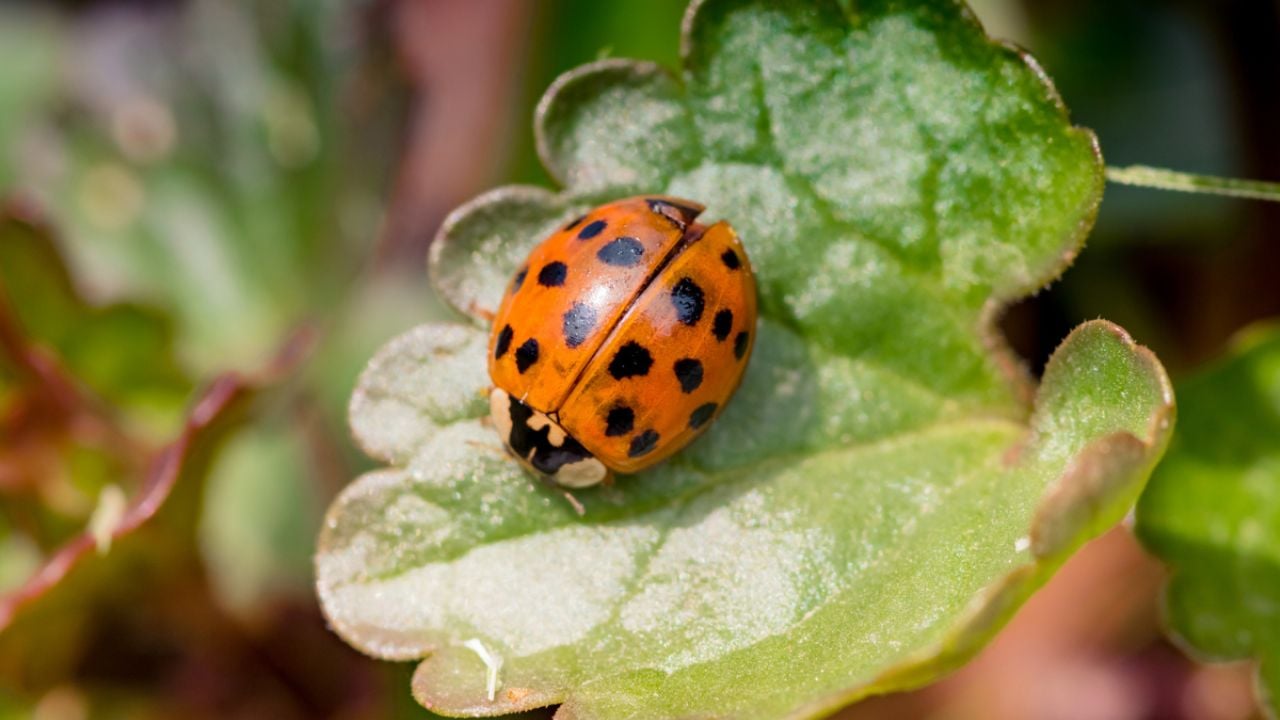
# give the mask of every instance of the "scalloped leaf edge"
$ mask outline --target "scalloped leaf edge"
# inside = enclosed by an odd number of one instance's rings
[[[1045,97],[1068,126],[1068,133],[1085,138],[1094,158],[1091,194],[1076,225],[1062,240],[1058,262],[1047,264],[1041,275],[1030,277],[1025,285],[1010,287],[987,298],[975,332],[1024,405],[1030,405],[1035,395],[1036,386],[1026,362],[1018,356],[998,328],[998,321],[1011,303],[1040,291],[1062,276],[1085,246],[1085,241],[1096,220],[1106,185],[1105,163],[1097,135],[1089,128],[1071,123],[1069,110],[1049,75],[1030,53],[1011,41],[992,38],[968,5],[960,0],[949,0],[974,31],[981,33],[991,45],[1020,60],[1040,82]],[[693,28],[704,6],[716,0],[691,0],[682,19],[680,31],[680,72],[675,72],[653,61],[618,58],[602,59],[570,69],[556,78],[541,96],[534,113],[534,141],[539,159],[559,188],[567,188],[565,175],[552,155],[546,123],[559,96],[568,88],[595,73],[631,70],[637,75],[669,79],[683,90],[687,87],[682,75],[692,53]],[[474,198],[451,213],[434,239],[428,264],[433,285],[439,276],[437,248],[445,243],[453,228],[468,214],[478,207],[508,196],[541,194],[548,199],[567,195],[567,199],[578,199],[571,191],[556,193],[538,187],[514,185],[497,188]],[[465,309],[459,308],[466,315],[484,320]]]
[[[1127,495],[1131,506],[1167,447],[1177,412],[1172,385],[1162,366],[1149,349],[1136,343],[1126,331],[1109,321],[1095,320],[1080,324],[1067,335],[1050,360],[1044,375],[1049,376],[1064,347],[1080,334],[1098,328],[1115,336],[1160,382],[1164,404],[1151,418],[1144,438],[1120,431],[1094,440],[1073,457],[1070,466],[1043,492],[1029,530],[1033,562],[1019,566],[975,596],[968,612],[941,641],[886,669],[870,683],[819,699],[787,716],[796,720],[820,716],[870,696],[920,687],[960,667],[980,651],[989,639],[1010,620],[1028,597],[1045,584],[1074,552],[1118,521],[1118,517],[1101,522],[1061,524],[1059,511],[1102,504],[1104,498]],[[1119,477],[1128,480],[1118,485],[1107,480]]]
[[[886,670],[872,682],[816,701],[797,710],[792,717],[805,717],[832,710],[865,696],[918,686],[964,663],[1008,620],[1027,597],[1048,580],[1066,558],[1100,530],[1099,523],[1062,522],[1059,512],[1121,493],[1135,498],[1167,445],[1175,414],[1171,387],[1162,367],[1147,348],[1137,345],[1120,327],[1101,320],[1083,324],[1071,332],[1064,344],[1085,328],[1100,326],[1119,337],[1160,379],[1166,402],[1142,438],[1126,432],[1114,433],[1089,443],[1044,494],[1031,529],[1033,561],[1014,570],[977,597],[969,613],[943,641]],[[1096,135],[1087,128],[1071,125],[1068,132],[1086,138],[1095,160],[1091,193],[1074,228],[1063,236],[1057,260],[1045,263],[1042,274],[1031,276],[1025,284],[1004,289],[986,300],[976,330],[982,342],[1025,404],[1034,412],[1037,388],[1027,368],[998,329],[998,320],[1010,302],[1037,291],[1062,275],[1080,251],[1096,217],[1105,185],[1104,166]],[[535,116],[535,143],[540,158],[554,180],[563,188],[566,174],[554,159],[543,124],[560,94],[570,85],[593,73],[631,70],[640,75],[661,75],[684,88],[683,78],[657,63],[610,58],[574,68],[558,77],[539,100]],[[440,256],[454,228],[470,213],[492,202],[519,195],[546,203],[584,201],[592,194],[576,195],[571,189],[555,192],[533,186],[508,186],[488,191],[452,211],[436,236],[428,263],[433,284],[440,279]],[[956,2],[966,20],[987,38],[988,42],[1019,58],[1040,81],[1047,98],[1070,125],[1069,113],[1051,80],[1034,58],[1012,43],[991,39],[965,4]],[[692,24],[707,0],[693,0],[686,13],[681,32],[682,62],[687,61]],[[502,712],[540,707],[553,700],[533,691],[526,699],[534,701],[504,708]],[[456,308],[474,324],[481,325],[487,319],[473,308]],[[1129,480],[1120,484],[1105,481],[1121,476]]]
[[[986,643],[1077,549],[1119,521],[1121,513],[1132,505],[1168,444],[1177,412],[1171,382],[1152,352],[1134,341],[1123,329],[1103,319],[1083,323],[1069,334],[1050,360],[1044,376],[1051,379],[1067,348],[1085,333],[1105,333],[1118,343],[1158,385],[1161,404],[1150,414],[1142,436],[1119,430],[1094,439],[1073,455],[1066,469],[1042,491],[1028,530],[1030,561],[1017,566],[975,595],[967,609],[943,638],[884,669],[871,680],[816,699],[797,708],[786,717],[799,719],[822,715],[869,696],[920,687],[961,666],[979,652]],[[478,714],[498,715],[535,709],[559,702],[571,704],[572,694],[526,688],[507,688],[519,696],[506,705],[475,709]],[[422,660],[412,682],[414,697],[423,703],[422,687],[427,681],[430,653],[372,653],[386,660]],[[350,642],[352,630],[329,617],[330,625]],[[1006,460],[1016,462],[1021,446],[1012,447]],[[560,719],[575,717],[571,707],[566,705]],[[373,474],[400,472],[395,468],[386,468]],[[1097,515],[1098,507],[1112,508],[1111,512]],[[333,522],[334,503],[325,521]],[[1034,424],[1027,426],[1028,439],[1035,431]],[[1040,410],[1044,397],[1037,397],[1036,410]]]

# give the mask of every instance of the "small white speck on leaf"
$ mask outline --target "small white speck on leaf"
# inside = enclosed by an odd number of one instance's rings
[[[482,642],[475,637],[464,642],[464,646],[477,654],[485,665],[487,670],[486,688],[488,701],[494,701],[496,694],[498,673],[502,665],[502,658],[489,652]]]

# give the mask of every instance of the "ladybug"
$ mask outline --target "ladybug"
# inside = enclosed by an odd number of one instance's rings
[[[704,205],[669,196],[639,196],[601,205],[552,233],[535,248],[510,281],[493,324],[489,346],[491,416],[508,449],[522,464],[566,487],[587,487],[605,480],[613,473],[634,473],[669,457],[704,431],[738,388],[753,347],[757,312],[756,284],[747,255],[734,229],[724,220],[708,227],[695,222]]]

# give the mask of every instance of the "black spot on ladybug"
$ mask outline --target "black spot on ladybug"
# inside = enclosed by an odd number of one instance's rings
[[[578,217],[572,221],[563,228],[563,231],[567,232],[572,230],[579,225],[586,219],[587,215],[583,215]]]
[[[685,358],[674,362],[674,373],[679,382],[684,393],[691,393],[701,385],[703,378],[703,365],[699,360],[692,358]]]
[[[538,284],[548,287],[558,287],[563,285],[567,276],[568,268],[563,262],[554,261],[544,266],[540,271],[538,275]]]
[[[495,346],[494,353],[494,358],[499,359],[505,355],[509,348],[513,337],[513,330],[509,324],[506,324],[499,333]]]
[[[711,419],[718,407],[717,403],[712,402],[704,404],[695,409],[690,415],[688,424],[690,429],[699,429]]]
[[[520,290],[528,272],[528,267],[524,266],[518,271],[513,280],[512,287],[512,294]]]
[[[510,398],[508,410],[511,421],[511,429],[506,443],[515,454],[522,458],[526,458],[535,469],[547,475],[554,475],[562,466],[593,457],[580,443],[570,436],[566,435],[561,445],[555,446],[550,441],[551,426],[545,425],[536,431],[529,425],[534,412],[530,407],[514,398]]]
[[[606,416],[606,436],[613,437],[625,435],[631,432],[634,427],[634,412],[631,408],[624,405],[619,405],[612,408]]]
[[[647,429],[632,439],[628,452],[628,456],[633,458],[641,456],[646,454],[653,450],[660,439],[660,435],[654,429]]]
[[[578,234],[578,239],[583,240],[589,240],[599,235],[607,226],[606,220],[596,220],[585,226]]]
[[[688,277],[682,277],[671,290],[671,299],[676,309],[677,317],[681,323],[690,326],[695,326],[702,316],[705,305],[704,290]]]
[[[582,344],[594,328],[597,321],[597,314],[595,309],[589,305],[577,302],[563,316],[563,332],[567,346],[571,348],[575,348]]]
[[[627,236],[620,236],[602,247],[597,253],[597,257],[606,264],[619,267],[630,267],[636,265],[641,259],[644,253],[644,247],[636,238]]]
[[[515,357],[518,371],[522,374],[531,366],[536,363],[539,357],[539,345],[535,338],[530,338],[523,343],[515,352]]]
[[[731,310],[727,309],[722,309],[714,315],[712,330],[714,335],[718,341],[722,342],[726,340],[732,330],[733,322],[733,314]]]
[[[736,270],[740,268],[741,264],[738,255],[731,249],[726,249],[721,256],[721,259],[725,266],[732,270]]]
[[[736,358],[740,360],[744,357],[748,347],[749,335],[745,330],[736,335],[734,345],[734,353]]]
[[[635,376],[646,376],[653,363],[652,356],[648,350],[634,341],[629,341],[619,349],[610,363],[608,370],[611,376],[617,380],[621,380]]]

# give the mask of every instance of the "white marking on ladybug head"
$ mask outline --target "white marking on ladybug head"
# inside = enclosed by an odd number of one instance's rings
[[[493,423],[507,449],[528,469],[550,478],[563,487],[580,488],[597,484],[607,477],[608,469],[598,460],[585,451],[550,415],[530,408],[500,388],[494,388],[490,393],[490,412]],[[553,449],[564,448],[567,443],[573,446],[568,452],[569,457],[579,453],[586,456],[555,466],[546,464]],[[544,427],[546,438],[541,438]]]
[[[567,433],[547,415],[540,412],[534,411],[533,415],[529,418],[528,423],[529,427],[536,432],[540,430],[544,427],[549,427],[548,441],[553,445],[557,447],[563,446]]]
[[[561,486],[572,488],[585,488],[599,483],[606,477],[608,470],[600,461],[593,457],[587,457],[582,459],[562,465],[551,477]],[[570,436],[550,415],[534,410],[527,423],[530,429],[536,432],[548,427],[547,441],[553,446],[562,448]]]
[[[597,458],[589,457],[581,460],[563,465],[553,477],[556,482],[564,487],[575,488],[583,488],[593,486],[603,481],[608,474],[607,468]]]
[[[489,394],[491,419],[504,444],[509,444],[512,425],[510,410],[511,399],[509,394],[500,388],[494,388]]]

